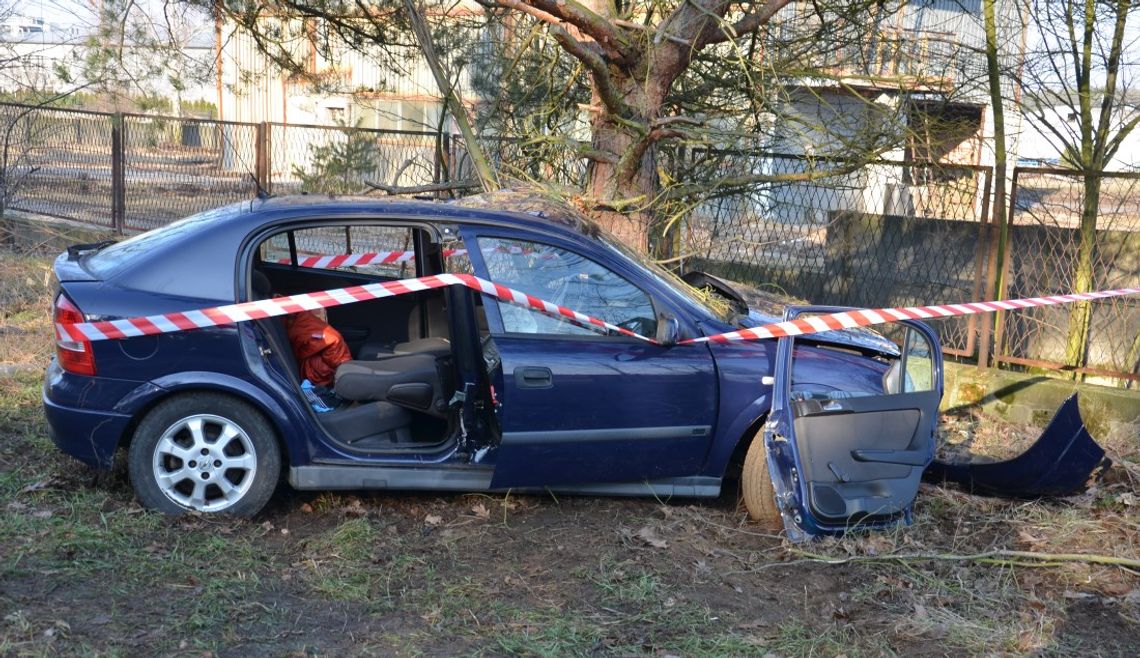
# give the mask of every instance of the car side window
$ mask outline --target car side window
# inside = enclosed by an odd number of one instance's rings
[[[300,229],[293,231],[297,255],[297,266],[302,267],[373,274],[399,279],[415,276],[415,251],[412,228],[376,225],[340,225]],[[286,232],[272,237],[264,243],[263,261],[290,264]]]
[[[399,279],[416,276],[414,229],[407,227],[372,225],[354,225],[349,227],[349,241],[348,250],[355,254],[375,254],[366,266],[368,272]]]
[[[901,384],[902,392],[932,391],[935,387],[935,370],[933,352],[933,348],[928,338],[917,330],[908,327],[904,344],[905,358],[905,376]]]
[[[274,235],[264,241],[260,246],[261,252],[260,256],[261,262],[266,263],[288,264],[291,263],[290,249],[289,245],[287,232],[283,232]]]
[[[474,274],[474,270],[464,241],[460,239],[450,239],[444,241],[441,245],[445,271],[451,273]]]
[[[508,239],[483,237],[478,239],[478,247],[492,281],[649,337],[656,334],[656,317],[651,300],[644,292],[607,268],[576,253],[542,243]],[[498,302],[505,331],[509,333],[544,334],[597,335],[596,331],[580,326],[568,318],[554,317],[507,302]]]

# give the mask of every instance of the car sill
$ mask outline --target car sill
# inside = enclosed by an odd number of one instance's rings
[[[478,492],[489,491],[493,468],[451,469],[377,467],[373,466],[310,465],[290,468],[289,481],[294,488],[300,490],[421,490]],[[694,476],[639,482],[593,483],[562,485],[546,488],[512,488],[511,491],[526,493],[544,493],[548,492],[590,495],[678,497],[717,497],[721,492],[721,478]]]

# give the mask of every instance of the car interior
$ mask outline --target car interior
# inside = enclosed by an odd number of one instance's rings
[[[344,337],[353,359],[338,366],[332,388],[337,402],[332,411],[314,414],[331,441],[352,451],[365,453],[420,452],[445,449],[458,437],[488,430],[477,403],[479,396],[490,397],[480,343],[488,334],[481,298],[464,287],[454,286],[327,308],[327,322]],[[266,239],[255,253],[250,279],[250,299],[261,299],[400,279],[444,272],[444,263],[439,244],[431,241],[426,229],[392,228],[402,239],[394,242],[375,226],[345,226],[290,230]],[[257,321],[271,350],[300,397],[301,376],[282,317]],[[304,267],[296,264],[307,255],[325,255],[399,252],[415,255],[401,263],[327,268]],[[475,395],[456,395],[457,391]]]

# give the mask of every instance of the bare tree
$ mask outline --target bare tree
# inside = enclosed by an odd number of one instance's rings
[[[903,6],[899,3],[865,0],[789,4],[790,0],[727,3],[719,0],[639,0],[634,2],[529,0],[476,0],[485,8],[482,16],[459,19],[451,4],[433,4],[423,9],[437,35],[459,24],[481,22],[468,32],[468,51],[495,54],[479,62],[474,74],[493,92],[480,99],[481,126],[520,136],[521,146],[563,162],[584,158],[589,164],[577,199],[631,245],[644,250],[651,235],[677,213],[668,210],[709,192],[708,180],[716,179],[715,194],[731,194],[759,183],[809,181],[820,175],[809,166],[836,158],[827,173],[834,175],[836,167],[854,169],[903,140],[905,103],[875,104],[882,81],[869,70],[867,38]],[[393,66],[392,52],[419,46],[400,2],[349,3],[326,0],[289,0],[222,6],[226,17],[240,26],[277,65],[303,78],[310,49],[332,56],[335,49],[367,53],[378,65]],[[781,113],[781,108],[823,86],[846,93],[873,110],[854,127],[832,132],[829,146],[813,151],[806,171],[790,172],[704,170],[679,178],[662,170],[677,145],[733,150],[753,149],[772,144],[775,135],[799,133],[811,142],[831,128],[820,117]],[[906,96],[909,85],[929,93],[922,76],[906,76],[895,95]],[[449,55],[463,49],[462,39],[450,39]],[[318,31],[326,38],[305,40],[306,31]],[[829,113],[843,123],[842,109]]]
[[[1072,284],[1077,293],[1093,290],[1097,224],[1101,204],[1102,176],[1129,136],[1140,124],[1140,104],[1136,98],[1140,59],[1140,8],[1131,0],[1028,0],[1033,31],[1037,32],[1037,43],[1028,51],[1021,82],[1022,110],[1054,139],[1066,164],[1083,173],[1083,188],[1078,235],[1077,259]],[[1083,367],[1087,360],[1091,306],[1086,302],[1071,306],[1065,359],[1071,367]]]

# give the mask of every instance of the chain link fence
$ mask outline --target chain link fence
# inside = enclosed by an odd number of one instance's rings
[[[1000,294],[1014,298],[1038,295],[1046,291],[1098,290],[1140,286],[1140,173],[1105,173],[1097,176],[1061,169],[1017,168],[1013,174],[1008,252]],[[1035,308],[999,316],[995,326],[994,356],[995,362],[1081,374],[1090,381],[1140,388],[1140,299],[1132,296],[1059,307]],[[1085,201],[1091,197],[1090,212],[1085,213]]]
[[[110,226],[114,187],[112,173],[112,142],[117,132],[112,115],[70,110],[59,110],[18,105],[0,104],[0,199],[4,206],[52,216]]]
[[[744,193],[733,193],[695,207],[686,222],[681,251],[692,255],[690,266],[736,280],[762,283],[786,294],[818,304],[867,307],[886,307],[974,301],[983,295],[986,238],[991,172],[990,168],[881,161],[851,170],[845,163],[787,155],[740,153],[726,159],[723,154],[699,151],[686,158],[691,167],[705,167],[715,161],[728,179],[753,174],[769,181]],[[935,322],[946,353],[972,357],[976,350],[977,318],[972,316]]]
[[[663,154],[662,167],[707,177],[703,201],[684,210],[675,248],[682,266],[766,287],[818,304],[867,307],[966,302],[987,297],[998,282],[989,265],[997,233],[988,222],[992,172],[988,167],[888,161],[860,165],[750,150],[683,149]],[[6,207],[97,224],[122,232],[149,229],[205,209],[267,193],[357,193],[374,184],[441,194],[437,187],[476,178],[463,139],[447,133],[220,121],[66,110],[0,104],[0,198]],[[1075,290],[1083,280],[1093,289],[1140,285],[1140,174],[1103,174],[1093,228],[1087,221],[1082,241],[1081,211],[1086,192],[1084,175],[1071,171],[1018,168],[1012,178],[1009,246],[1000,293],[1011,298]],[[948,319],[934,323],[948,354],[986,361],[991,329],[994,361],[1018,367],[1071,371],[1107,384],[1136,386],[1140,379],[1140,299],[1118,298],[1080,306],[1035,309],[1012,314]],[[489,136],[482,143],[491,161],[509,178],[584,186],[588,172],[578,150],[556,140]],[[725,184],[743,178],[762,181],[745,187]]]
[[[263,177],[266,191],[276,194],[289,194],[303,192],[342,194],[356,194],[369,189],[369,183],[404,188],[430,185],[447,179],[446,160],[451,138],[445,134],[426,132],[300,125],[268,124],[268,161]]]
[[[255,140],[258,126],[215,121],[134,115],[122,115],[122,147],[121,188],[122,226],[128,230],[147,230],[164,225],[198,211],[250,198],[258,188],[247,157]]]

